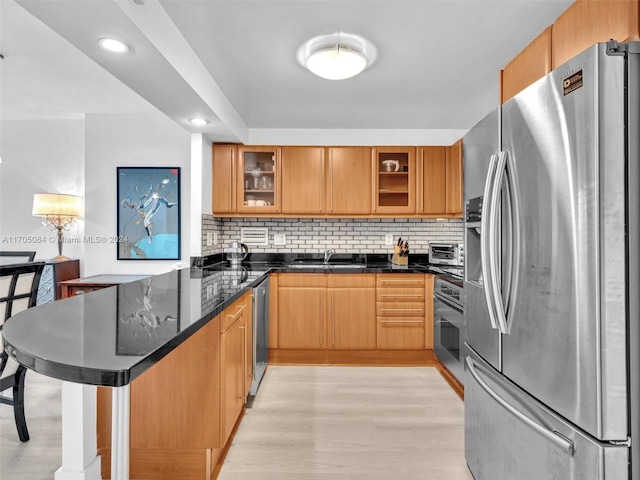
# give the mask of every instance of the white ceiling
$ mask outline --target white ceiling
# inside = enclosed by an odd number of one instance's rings
[[[140,5],[131,0],[16,0],[0,0],[2,15],[1,51],[6,57],[2,64],[2,118],[122,111],[149,111],[149,104],[137,96],[135,92],[189,130],[205,132],[213,141],[247,141],[250,131],[262,129],[386,129],[393,130],[468,129],[498,104],[498,71],[571,3],[571,0],[231,0],[137,0]],[[298,65],[296,50],[311,37],[339,30],[363,36],[377,48],[377,61],[360,75],[344,81],[327,81],[314,76]],[[100,50],[96,40],[105,34],[123,39],[133,47],[133,53],[118,57]],[[203,114],[213,122],[201,130],[187,124],[188,117]]]

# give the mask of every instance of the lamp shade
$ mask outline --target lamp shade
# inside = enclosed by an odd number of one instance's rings
[[[77,196],[62,194],[34,194],[32,215],[37,216],[52,216],[71,217],[75,218],[80,216],[81,206],[81,199]]]

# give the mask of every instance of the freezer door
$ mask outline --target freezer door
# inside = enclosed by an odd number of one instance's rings
[[[500,356],[499,348],[500,342],[500,336],[497,330],[492,327],[488,309],[485,289],[486,285],[481,258],[481,229],[479,225],[467,223],[465,218],[465,283],[464,287],[466,300],[465,314],[466,334],[467,341],[491,363],[495,368],[499,368]],[[466,203],[470,200],[483,196],[491,159],[497,155],[499,148],[499,127],[500,123],[499,110],[495,110],[481,121],[464,136],[463,141],[465,196]]]
[[[607,56],[602,45],[598,45],[557,69],[502,106],[503,149],[510,158],[514,183],[513,199],[519,213],[519,255],[513,264],[518,274],[511,286],[514,290],[509,313],[512,319],[510,332],[502,337],[502,373],[557,413],[600,440],[624,440],[628,437],[626,318],[625,245],[624,58]]]
[[[491,367],[472,351],[468,350],[465,389],[465,455],[468,466],[476,480],[628,480],[628,447],[600,443],[572,426],[511,383]]]

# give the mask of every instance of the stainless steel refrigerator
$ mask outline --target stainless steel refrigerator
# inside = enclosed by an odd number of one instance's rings
[[[640,480],[640,388],[639,238],[640,208],[638,197],[640,178],[640,44],[611,42],[594,46],[525,89],[479,123],[463,138],[465,195],[465,280],[467,333],[465,367],[465,450],[467,463],[476,480]]]

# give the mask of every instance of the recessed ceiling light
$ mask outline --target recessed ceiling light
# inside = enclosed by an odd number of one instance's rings
[[[331,34],[314,37],[301,46],[297,54],[300,64],[316,75],[326,79],[339,80],[350,78],[360,73],[366,68],[372,64],[376,57],[376,50],[371,43],[359,36],[338,31]]]
[[[118,53],[125,53],[130,50],[129,46],[125,43],[119,40],[111,38],[105,38],[101,38],[98,42],[102,48],[111,52]]]
[[[201,126],[205,125],[209,123],[207,120],[200,118],[196,118],[198,117],[189,119],[189,122],[193,124],[194,125]]]

